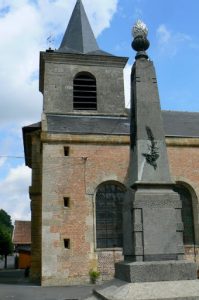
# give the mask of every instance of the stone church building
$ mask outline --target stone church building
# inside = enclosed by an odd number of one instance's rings
[[[99,48],[91,28],[81,1],[77,0],[76,4],[61,44],[58,50],[49,50],[40,53],[40,67],[39,88],[43,96],[43,110],[40,122],[23,128],[24,149],[26,165],[32,169],[32,182],[29,191],[31,201],[32,225],[32,253],[31,276],[33,280],[39,280],[43,286],[76,284],[89,282],[89,270],[98,270],[102,280],[111,279],[114,274],[114,263],[122,259],[122,206],[127,186],[127,177],[129,162],[130,128],[129,113],[125,107],[123,70],[128,60],[126,57],[118,57],[105,52]],[[199,236],[198,204],[199,194],[199,113],[168,111],[162,111],[171,175],[182,201],[182,214],[184,229],[185,258],[199,262],[198,252]]]

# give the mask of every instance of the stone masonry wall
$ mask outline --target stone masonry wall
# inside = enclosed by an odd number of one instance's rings
[[[59,113],[63,114],[72,113],[76,113],[73,109],[73,80],[79,72],[88,72],[95,76],[97,84],[97,111],[90,112],[88,113],[112,114],[124,114],[125,110],[124,107],[124,99],[123,66],[111,66],[110,62],[102,63],[98,65],[88,62],[88,57],[86,62],[79,60],[78,56],[76,56],[74,61],[67,63],[67,61],[46,62],[45,67],[45,77],[43,94],[44,96],[44,113]]]
[[[31,247],[31,271],[30,275],[32,280],[35,281],[40,282],[41,276],[41,219],[41,208],[42,204],[41,189],[41,151],[40,136],[39,132],[32,134],[32,156],[31,160],[32,172],[32,184],[29,189],[29,191],[31,202],[31,238],[32,242]]]

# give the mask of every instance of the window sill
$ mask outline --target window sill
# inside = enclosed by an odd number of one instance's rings
[[[123,251],[123,248],[119,247],[115,247],[111,248],[96,248],[95,251],[97,252],[112,251]]]

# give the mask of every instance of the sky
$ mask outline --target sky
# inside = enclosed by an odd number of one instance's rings
[[[39,51],[44,51],[48,48],[58,48],[66,28],[76,0],[0,0],[0,35],[1,39],[0,56],[0,209],[6,210],[11,216],[13,220],[30,220],[30,203],[28,189],[31,183],[31,168],[25,167],[22,136],[22,127],[40,121],[42,109],[42,95],[38,90],[39,55]],[[126,106],[129,106],[130,96],[130,70],[134,61],[135,53],[131,47],[132,38],[131,33],[132,27],[136,20],[141,19],[146,23],[149,30],[148,38],[151,45],[148,51],[149,57],[154,63],[157,75],[161,105],[163,110],[199,111],[199,90],[198,86],[199,70],[199,19],[198,15],[199,7],[199,0],[82,0],[96,38],[101,49],[118,56],[128,56],[129,60],[124,71]]]

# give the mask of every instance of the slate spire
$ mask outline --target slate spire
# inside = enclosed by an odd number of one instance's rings
[[[69,23],[58,51],[61,52],[69,53],[92,54],[101,54],[106,55],[108,54],[104,52],[99,49],[98,45],[91,27],[87,16],[83,5],[81,0],[77,0],[76,4],[75,6],[71,17]]]

